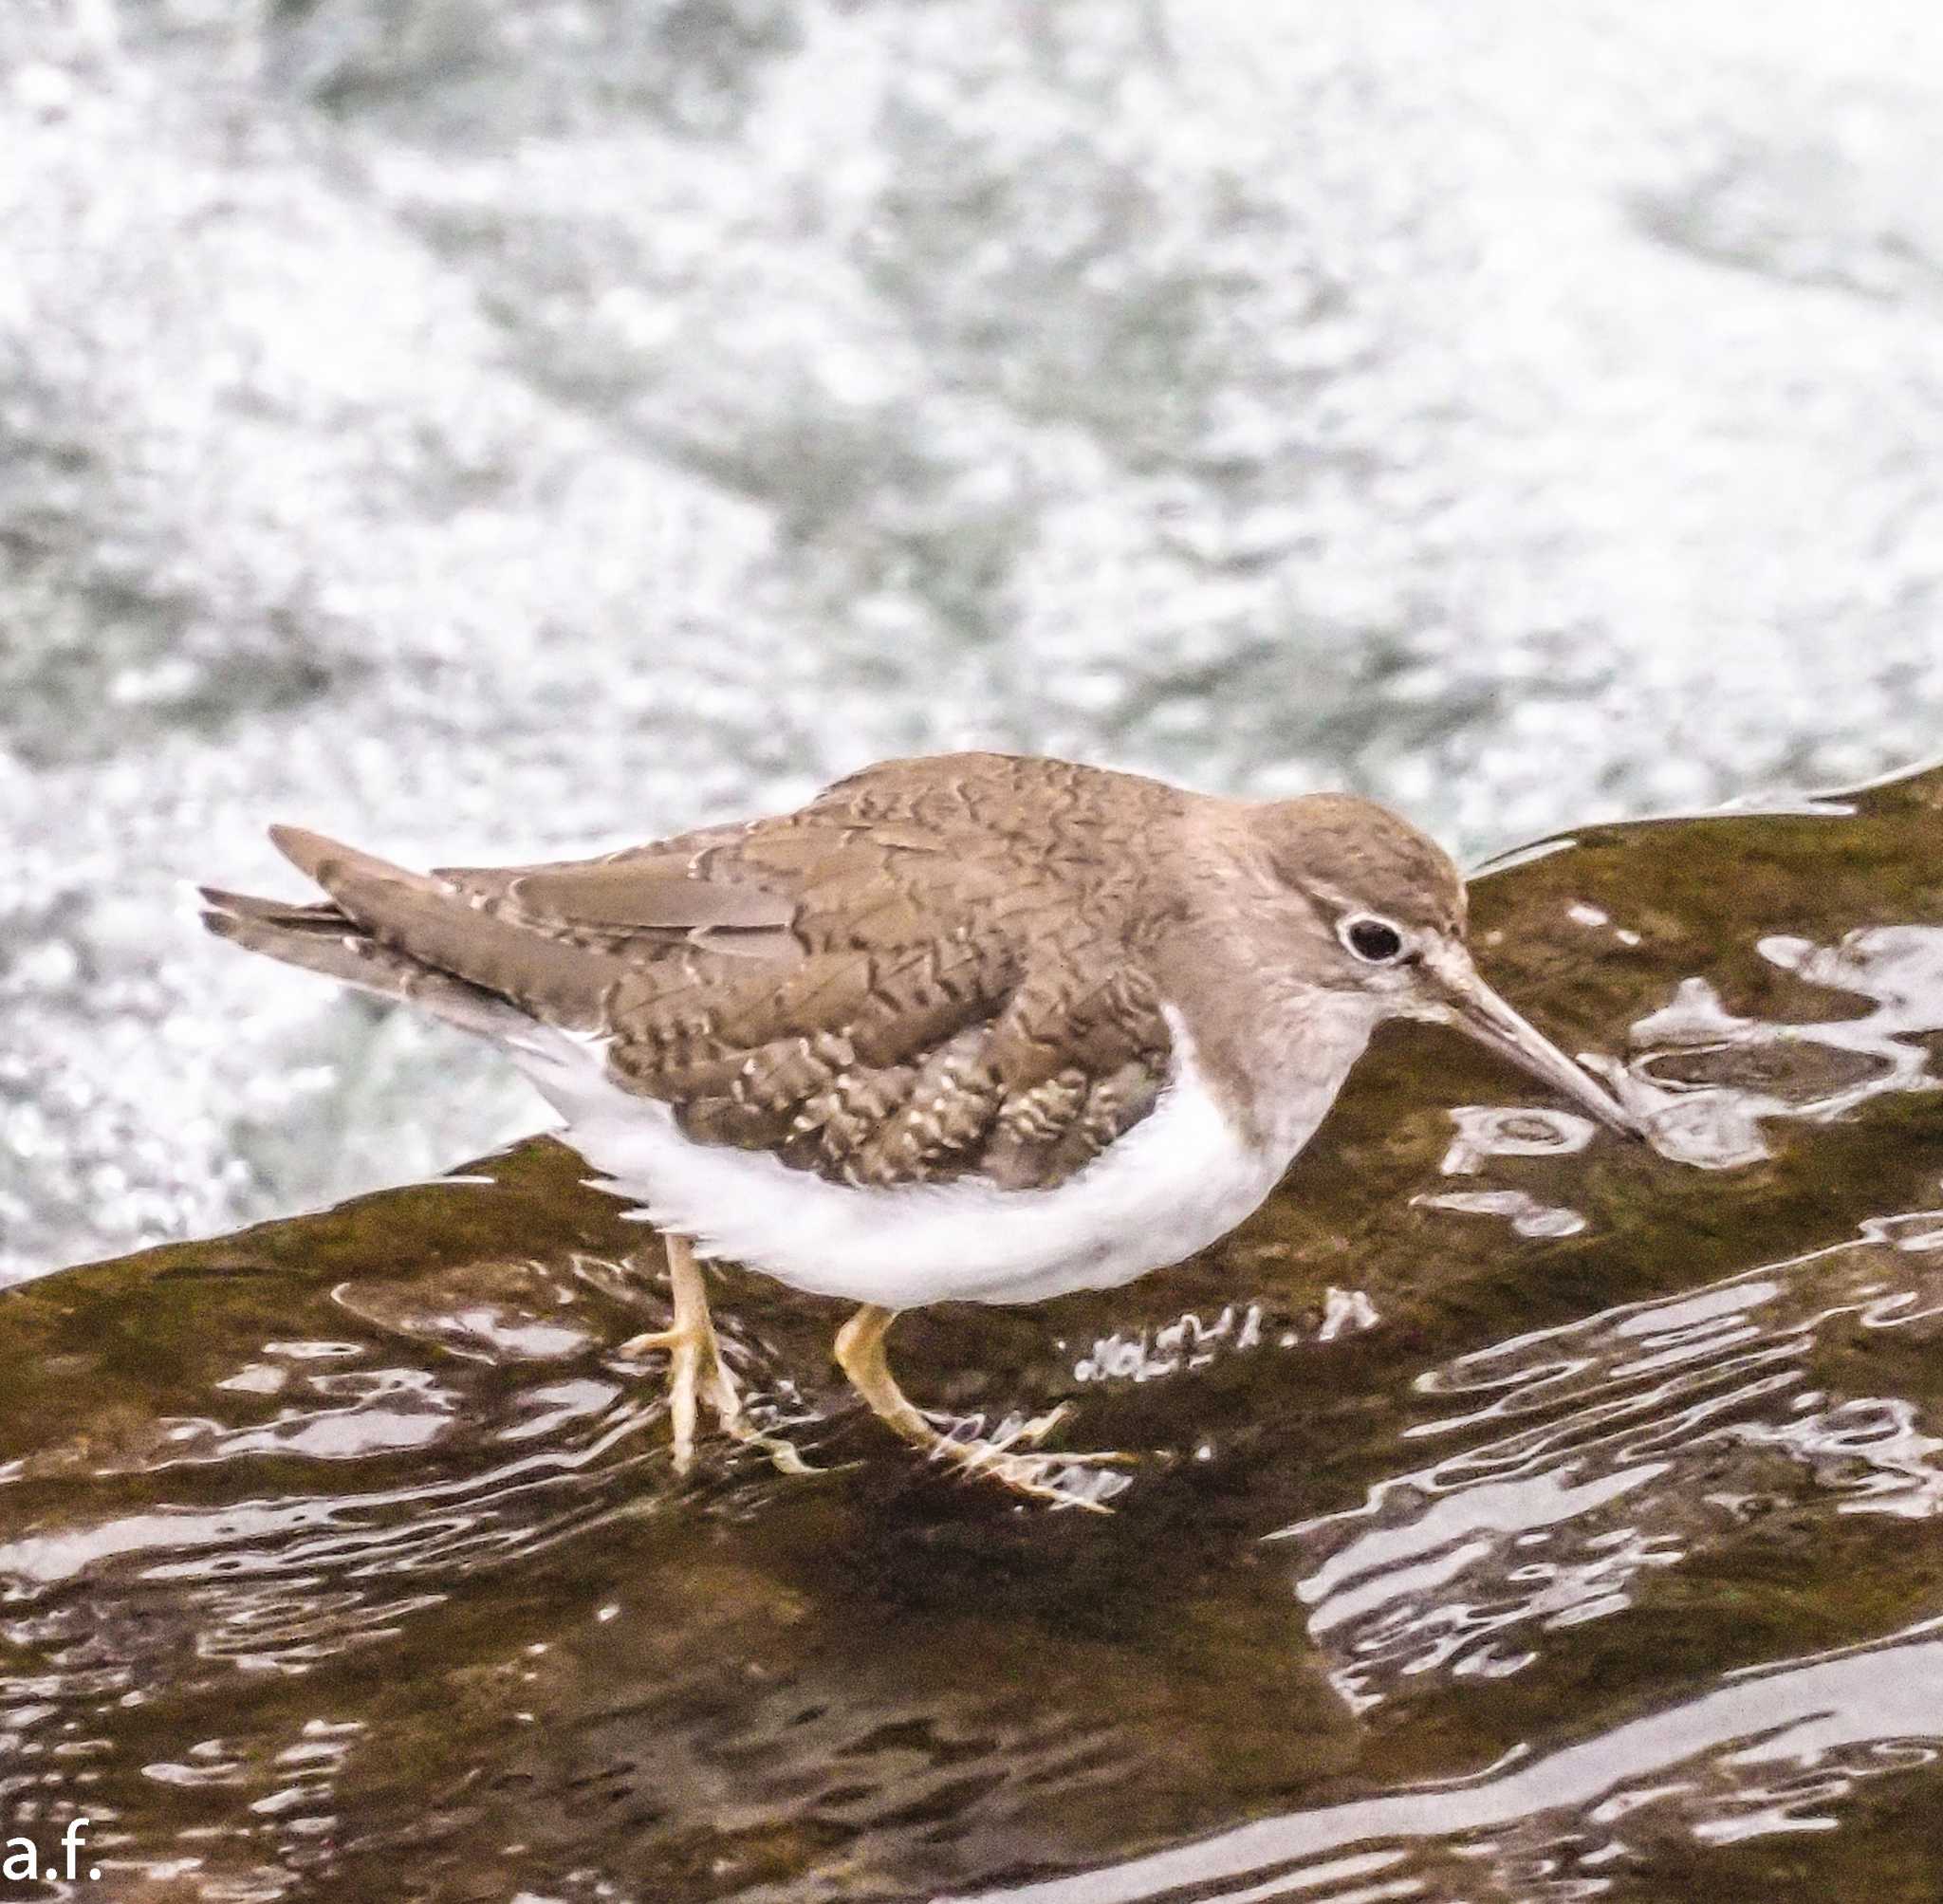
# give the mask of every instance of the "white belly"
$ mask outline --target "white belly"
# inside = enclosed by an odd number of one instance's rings
[[[1103,1154],[1053,1189],[1005,1190],[972,1179],[893,1188],[849,1187],[789,1167],[765,1153],[692,1142],[681,1135],[667,1105],[623,1092],[606,1078],[597,1047],[514,1055],[567,1119],[566,1139],[648,1223],[691,1237],[701,1255],[732,1259],[805,1292],[900,1309],[948,1300],[1023,1304],[1081,1289],[1112,1287],[1191,1255],[1229,1231],[1262,1203],[1323,1116],[1362,1040],[1301,1101],[1277,1104],[1276,1140],[1268,1147],[1247,1144],[1206,1088],[1188,1036],[1170,1009],[1175,1054],[1174,1073],[1152,1112]]]

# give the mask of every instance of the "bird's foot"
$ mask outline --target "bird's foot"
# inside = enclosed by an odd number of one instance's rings
[[[964,1481],[990,1479],[1015,1492],[1060,1507],[1073,1507],[1099,1513],[1112,1512],[1108,1501],[1131,1484],[1125,1476],[1105,1470],[1134,1465],[1136,1456],[1114,1450],[1081,1453],[1018,1451],[1021,1444],[1036,1444],[1062,1420],[1069,1411],[1063,1405],[1028,1420],[1005,1422],[992,1437],[941,1433],[931,1449],[932,1458],[953,1467]]]
[[[885,1355],[885,1339],[897,1313],[877,1304],[865,1304],[839,1331],[833,1353],[858,1393],[883,1424],[934,1461],[954,1469],[962,1479],[990,1479],[1021,1494],[1060,1506],[1108,1513],[1107,1499],[1131,1485],[1125,1477],[1101,1470],[1134,1458],[1121,1453],[1074,1454],[1016,1451],[1020,1444],[1036,1444],[1064,1418],[1064,1406],[1035,1417],[1007,1416],[993,1435],[986,1437],[982,1415],[950,1423],[943,1429],[906,1396],[892,1375]]]
[[[817,1471],[788,1441],[759,1429],[749,1417],[738,1387],[722,1356],[712,1325],[677,1325],[638,1335],[620,1344],[617,1353],[631,1361],[650,1353],[665,1353],[670,1359],[667,1382],[675,1471],[685,1476],[693,1468],[698,1403],[705,1400],[722,1431],[739,1443],[760,1449],[780,1471],[797,1476]]]

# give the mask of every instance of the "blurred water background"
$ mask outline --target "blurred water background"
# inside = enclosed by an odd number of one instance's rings
[[[1344,784],[1393,801],[1471,852],[1563,823],[1856,779],[1937,749],[1943,710],[1943,10],[1920,4],[1675,6],[1669,0],[1499,5],[757,0],[0,0],[0,1279],[433,1172],[545,1119],[523,1085],[466,1044],[199,937],[185,882],[279,879],[262,824],[290,818],[421,860],[588,850],[796,798],[871,757],[970,744],[1059,751],[1262,795]]]

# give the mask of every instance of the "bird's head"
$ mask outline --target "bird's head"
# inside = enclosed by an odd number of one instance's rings
[[[1467,943],[1467,897],[1463,876],[1437,843],[1385,808],[1351,795],[1319,794],[1250,808],[1251,825],[1267,853],[1276,888],[1292,902],[1308,983],[1370,998],[1383,1017],[1405,1017],[1454,1026],[1518,1064],[1600,1121],[1628,1135],[1642,1136],[1641,1124],[1610,1092],[1501,998],[1477,972]]]

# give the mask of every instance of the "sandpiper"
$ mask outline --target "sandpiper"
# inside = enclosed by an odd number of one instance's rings
[[[938,1459],[1043,1499],[1093,1504],[1059,1480],[1070,1464],[1115,1458],[1033,1451],[1061,1411],[993,1441],[947,1433],[904,1396],[886,1363],[885,1336],[899,1310],[948,1300],[1010,1304],[1121,1285],[1207,1247],[1258,1207],[1317,1128],[1379,1022],[1397,1015],[1459,1026],[1614,1130],[1639,1130],[1614,1097],[1486,986],[1467,952],[1462,875],[1434,841],[1379,804],[1332,793],[1261,804],[1200,795],[1152,779],[1045,758],[964,754],[882,763],[833,785],[796,812],[705,829],[587,860],[416,874],[301,829],[272,828],[277,846],[329,897],[307,906],[205,889],[209,929],[248,948],[414,1005],[502,1046],[566,1120],[565,1139],[666,1238],[673,1325],[628,1346],[667,1351],[676,1467],[691,1464],[698,1395],[727,1431],[799,1469],[793,1449],[753,1428],[718,1345],[696,1257],[730,1259],[795,1287],[859,1305],[835,1337],[835,1358],[869,1407],[898,1434]]]

